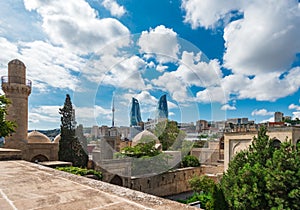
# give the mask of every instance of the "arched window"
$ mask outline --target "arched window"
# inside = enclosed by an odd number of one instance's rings
[[[34,156],[31,160],[31,162],[40,162],[49,161],[49,159],[45,156],[41,154]]]

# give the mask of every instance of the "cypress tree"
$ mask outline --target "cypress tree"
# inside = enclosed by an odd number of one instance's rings
[[[70,97],[67,93],[63,108],[59,108],[59,113],[61,116],[61,139],[59,143],[59,150],[58,157],[59,155],[59,160],[64,161],[68,161],[73,163],[73,166],[82,167],[86,167],[88,159],[88,156],[84,150],[77,137],[76,138],[75,129],[76,124],[75,117],[75,112],[72,106],[71,98]]]

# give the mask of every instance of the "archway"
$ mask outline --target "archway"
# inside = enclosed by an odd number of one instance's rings
[[[274,148],[279,149],[281,144],[281,141],[277,139],[273,139],[271,143],[271,144]]]
[[[119,186],[123,186],[123,182],[121,177],[117,175],[115,175],[110,182],[112,184],[118,185]]]
[[[40,154],[35,156],[31,159],[31,162],[40,162],[49,161],[49,159],[44,155]]]

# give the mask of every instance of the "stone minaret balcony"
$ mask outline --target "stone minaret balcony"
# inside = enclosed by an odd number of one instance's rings
[[[13,92],[21,94],[24,94],[25,96],[29,96],[31,92],[32,83],[31,80],[30,80],[15,76],[2,76],[1,79],[2,85],[2,89],[4,92],[5,93],[9,92]]]

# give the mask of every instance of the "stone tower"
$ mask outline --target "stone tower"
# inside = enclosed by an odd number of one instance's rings
[[[26,68],[23,62],[17,59],[8,62],[8,76],[2,77],[2,89],[7,97],[11,103],[8,108],[8,114],[5,119],[16,122],[17,126],[12,136],[6,137],[5,142],[5,147],[19,149],[23,151],[26,150],[27,139],[28,129],[28,97],[31,92],[31,81],[26,79]]]

